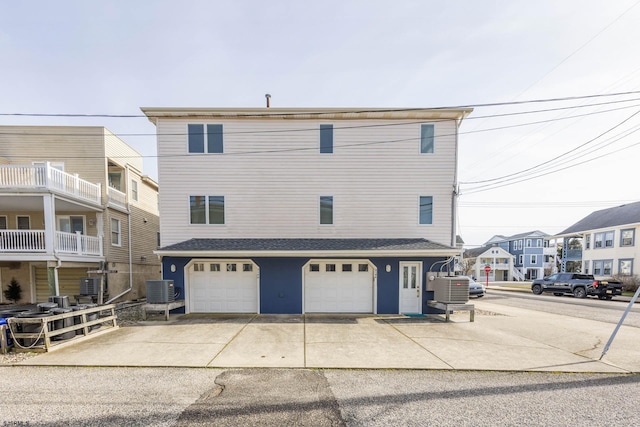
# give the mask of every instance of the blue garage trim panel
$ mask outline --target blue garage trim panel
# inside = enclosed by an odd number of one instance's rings
[[[236,257],[244,260],[251,259],[259,268],[259,312],[265,314],[301,314],[303,310],[303,280],[304,274],[303,267],[311,260],[362,260],[364,257],[347,257],[343,258],[329,257]],[[433,299],[433,292],[426,291],[427,277],[440,269],[447,257],[368,257],[367,259],[375,266],[377,274],[375,291],[376,309],[377,314],[399,314],[400,262],[418,262],[422,263],[421,283],[422,287],[422,313],[427,313],[431,311],[426,302]],[[235,259],[229,256],[219,258],[211,257],[182,257],[164,256],[162,260],[163,270],[163,278],[173,280],[177,299],[184,299],[186,294],[185,289],[188,274],[186,268],[193,259],[201,262],[214,261],[218,259]]]

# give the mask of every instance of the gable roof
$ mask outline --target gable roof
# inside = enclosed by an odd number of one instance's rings
[[[511,236],[497,235],[493,236],[490,240],[485,243],[486,246],[490,246],[492,244],[506,242],[514,240],[521,239],[527,237],[549,237],[550,235],[539,230],[532,231],[516,234]]]
[[[629,224],[635,224],[640,223],[640,201],[628,204],[622,205],[593,212],[557,235],[558,236],[566,235],[586,231]]]
[[[265,256],[270,252],[306,255],[313,253],[320,255],[328,253],[345,252],[375,253],[381,257],[389,253],[408,252],[428,255],[460,253],[454,248],[424,239],[416,238],[372,239],[349,239],[323,238],[255,239],[248,238],[240,239],[225,239],[195,238],[158,249],[156,253],[166,255],[176,255],[176,253],[188,253],[194,255],[204,255],[208,253],[220,254],[239,253],[246,254],[248,253]]]
[[[510,257],[514,257],[516,256],[511,254],[499,246],[493,244],[491,245],[486,245],[478,248],[470,249],[466,250],[463,254],[463,258],[478,258],[486,253],[490,250],[497,250],[503,254],[502,257],[508,256]]]

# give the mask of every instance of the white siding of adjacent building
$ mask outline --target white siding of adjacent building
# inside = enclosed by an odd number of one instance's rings
[[[162,245],[170,245],[192,237],[211,238],[320,238],[324,237],[363,238],[421,237],[447,245],[451,245],[452,225],[452,191],[455,180],[456,142],[457,127],[454,120],[435,122],[435,154],[420,154],[420,125],[417,121],[349,120],[205,120],[157,119]],[[224,154],[188,154],[187,123],[224,123]],[[189,225],[189,195],[225,196],[225,225]],[[334,153],[326,154],[319,153],[319,127],[321,123],[334,123]],[[319,225],[319,196],[333,196],[334,210],[334,225]],[[419,199],[421,195],[434,197],[433,225],[419,225]]]
[[[640,225],[635,224],[588,231],[586,231],[581,234],[590,234],[591,244],[589,249],[583,249],[582,256],[583,261],[589,261],[589,273],[593,275],[593,261],[597,261],[612,260],[612,274],[619,274],[619,260],[624,259],[633,259],[633,275],[639,275],[640,271],[640,239]],[[614,236],[613,247],[609,248],[594,248],[594,235],[598,233],[603,233],[608,231],[614,231]],[[621,247],[621,231],[628,229],[635,229],[635,238],[633,246]]]

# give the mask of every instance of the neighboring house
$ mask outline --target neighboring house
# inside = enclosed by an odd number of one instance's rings
[[[552,271],[555,267],[556,248],[550,244],[549,235],[540,231],[539,230],[508,236],[497,235],[491,238],[485,245],[488,246],[497,245],[509,253],[515,256],[515,268],[512,272],[515,280],[531,280],[543,277],[546,270]]]
[[[487,277],[485,270],[485,265],[491,268],[488,277],[489,282],[500,281],[510,281],[514,279],[515,272],[515,256],[511,254],[503,248],[493,244],[479,248],[469,249],[464,252],[464,257],[470,259],[475,259],[473,274],[476,279],[483,282]]]
[[[555,236],[563,238],[564,242],[562,260],[562,272],[566,270],[568,261],[579,261],[582,273],[601,276],[624,275],[628,276],[637,275],[640,261],[640,254],[636,240],[640,227],[640,201],[594,212]]]
[[[68,295],[72,302],[80,290],[80,279],[86,277],[103,277],[110,300],[118,297],[133,299],[145,296],[145,279],[160,279],[160,264],[153,252],[157,248],[159,225],[157,202],[157,184],[142,173],[142,156],[104,127],[0,126],[0,282],[4,290],[14,277],[23,289],[22,301],[33,303],[46,301],[50,295]]]
[[[425,313],[432,291],[426,292],[426,280],[440,272],[452,271],[454,258],[460,255],[456,234],[458,126],[472,109],[406,110],[370,109],[215,109],[145,108],[141,109],[157,127],[162,249],[156,252],[162,257],[163,278],[174,280],[177,292],[185,297],[186,312],[311,313],[316,312],[373,313]]]

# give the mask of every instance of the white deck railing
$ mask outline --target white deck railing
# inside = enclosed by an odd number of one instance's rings
[[[0,251],[7,252],[46,252],[45,241],[45,230],[0,230]]]
[[[30,165],[0,165],[0,188],[9,188],[44,189],[54,190],[60,193],[92,202],[96,204],[101,204],[101,186],[79,178],[78,174],[72,175],[54,168],[47,162],[44,166]]]
[[[47,250],[45,242],[45,230],[0,230],[0,252],[41,253],[54,252],[50,250]],[[102,237],[88,236],[78,233],[71,233],[56,231],[54,244],[56,253],[73,254],[88,256],[103,256],[102,243]]]
[[[103,238],[83,235],[80,232],[72,233],[56,231],[56,248],[57,252],[61,253],[96,256],[102,256],[102,239]]]
[[[109,202],[115,205],[126,208],[127,207],[126,194],[112,187],[107,187],[107,193]]]

